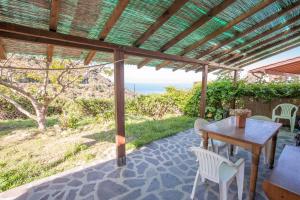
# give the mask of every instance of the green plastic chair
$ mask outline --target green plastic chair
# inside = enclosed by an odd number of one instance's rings
[[[291,133],[295,132],[294,131],[295,124],[296,118],[296,114],[298,110],[298,106],[292,104],[286,103],[282,104],[280,104],[276,106],[273,110],[272,115],[272,120],[274,121],[278,121],[280,119],[286,119],[290,121]],[[278,108],[281,108],[281,111],[279,115],[276,114],[276,112]]]

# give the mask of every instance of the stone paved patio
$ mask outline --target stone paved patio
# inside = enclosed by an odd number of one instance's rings
[[[91,200],[95,199],[104,200],[110,199],[115,200],[131,200],[135,199],[152,200],[162,199],[163,200],[174,200],[189,199],[197,168],[197,164],[194,155],[189,152],[188,148],[192,146],[198,146],[200,142],[200,138],[191,129],[171,137],[154,142],[141,149],[128,154],[126,167],[117,168],[114,160],[80,169],[74,170],[30,184],[25,185],[5,193],[0,194],[0,199],[39,200],[56,199],[77,200]],[[219,198],[218,185],[208,181],[207,183],[199,185],[196,198],[200,200],[213,200]],[[240,150],[236,158],[242,157],[246,159],[244,192],[243,196],[246,200],[248,196],[248,191],[251,156],[247,151]],[[266,200],[261,185],[265,175],[270,171],[263,165],[263,161],[261,157],[256,199],[261,200]],[[288,136],[287,131],[281,131],[277,146],[276,159],[277,159],[283,147],[283,144],[291,144],[293,140],[292,136]],[[237,189],[234,181],[230,188],[228,199],[237,199]]]

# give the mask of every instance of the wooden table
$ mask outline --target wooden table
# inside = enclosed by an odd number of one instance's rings
[[[263,183],[263,188],[267,196],[271,200],[300,200],[300,161],[299,163],[300,157],[300,147],[290,146],[286,145],[280,156],[276,166],[270,175],[265,180]]]
[[[270,159],[270,169],[272,169],[274,164],[275,153],[276,147],[277,135],[282,124],[268,121],[259,120],[251,119],[247,118],[245,128],[240,128],[236,127],[236,122],[235,117],[231,117],[203,126],[201,129],[203,132],[204,148],[208,149],[208,140],[209,138],[218,140],[234,145],[240,146],[252,152],[252,160],[251,169],[249,198],[251,200],[255,199],[255,193],[258,170],[259,161],[261,150],[264,146],[268,140],[272,139],[272,143]]]

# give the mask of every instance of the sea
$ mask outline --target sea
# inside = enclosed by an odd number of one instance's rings
[[[165,83],[127,83],[129,82],[125,83],[125,87],[129,90],[134,91],[138,94],[160,94],[165,92],[166,91],[165,88],[170,86],[174,87],[178,89],[190,89],[194,86],[193,85],[192,83],[171,83],[173,84]]]

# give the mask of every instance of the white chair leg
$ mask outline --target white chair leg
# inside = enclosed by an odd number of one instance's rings
[[[295,120],[293,119],[290,120],[290,125],[291,133],[295,132],[294,131],[295,124]]]
[[[226,156],[228,160],[230,157],[230,153],[231,147],[230,149],[230,144],[227,144],[226,147]]]
[[[238,146],[234,146],[234,154],[237,155],[239,150],[239,147]]]
[[[218,145],[214,145],[213,151],[218,154],[219,154],[219,146]]]
[[[237,175],[236,176],[237,185],[238,193],[238,200],[242,200],[243,193],[244,177],[244,163],[240,165],[238,171]]]
[[[227,198],[228,188],[227,183],[221,182],[220,181],[219,186],[220,200],[227,200]]]
[[[191,199],[194,199],[195,194],[198,183],[200,178],[200,173],[198,169],[197,172],[197,173],[195,178],[193,187],[191,195]]]

